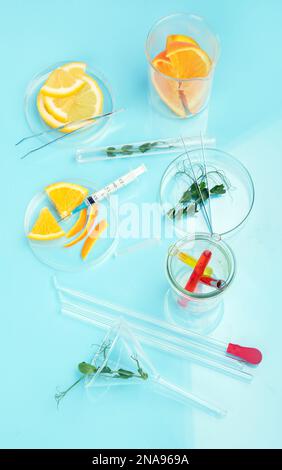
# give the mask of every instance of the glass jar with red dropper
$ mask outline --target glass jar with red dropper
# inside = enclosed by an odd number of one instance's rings
[[[170,286],[165,298],[165,312],[171,321],[182,324],[197,331],[210,332],[218,325],[223,313],[223,296],[233,280],[235,273],[235,257],[230,247],[222,241],[220,236],[203,233],[197,233],[177,241],[169,250],[166,262],[166,271]]]

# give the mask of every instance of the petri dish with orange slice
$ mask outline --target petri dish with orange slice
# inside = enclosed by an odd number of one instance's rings
[[[219,54],[219,41],[217,37],[209,28],[203,18],[193,15],[179,13],[162,18],[153,26],[148,35],[146,43],[146,54],[148,62],[148,66],[150,93],[150,100],[153,107],[163,114],[169,117],[184,118],[193,117],[206,108],[210,97],[213,77]]]
[[[73,60],[57,63],[40,72],[32,79],[27,88],[24,103],[25,116],[32,134],[43,134],[38,137],[44,143],[50,142],[58,137],[68,134],[65,138],[58,141],[58,145],[71,146],[82,143],[86,144],[100,137],[107,129],[112,117],[108,116],[90,124],[86,118],[113,112],[113,100],[110,88],[106,80],[100,72],[89,67],[86,62]],[[65,124],[65,129],[60,128]],[[52,130],[52,132],[44,132]]]
[[[111,207],[110,198],[92,206],[88,211],[84,209],[77,214],[67,217],[72,211],[76,207],[84,200],[86,196],[94,191],[93,184],[84,179],[68,180],[61,181],[50,184],[38,192],[28,205],[25,216],[24,227],[27,243],[38,260],[54,269],[64,271],[77,271],[89,267],[94,267],[103,262],[115,251],[117,243],[117,215]]]

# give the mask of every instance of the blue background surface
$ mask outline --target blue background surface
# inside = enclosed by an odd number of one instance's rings
[[[1,2],[1,141],[1,274],[1,337],[0,446],[12,448],[157,447],[162,448],[281,447],[281,400],[282,384],[280,343],[282,322],[280,294],[282,225],[281,220],[281,154],[282,142],[281,83],[282,5],[280,0],[194,0],[186,1],[76,0],[39,2],[35,0],[19,1]],[[29,249],[23,233],[23,220],[26,206],[36,191],[55,180],[93,175],[101,185],[130,167],[129,162],[117,162],[110,167],[103,164],[79,166],[74,160],[74,148],[50,147],[22,162],[13,144],[29,132],[24,117],[23,102],[26,86],[34,74],[58,61],[73,59],[83,60],[103,71],[111,84],[117,105],[127,108],[104,139],[106,143],[127,142],[165,135],[177,135],[177,129],[166,126],[159,127],[147,119],[145,39],[150,26],[160,17],[181,10],[204,16],[221,38],[222,54],[217,68],[209,111],[208,134],[216,137],[219,148],[233,152],[251,171],[256,188],[256,202],[251,218],[238,236],[230,241],[238,263],[236,280],[226,296],[224,318],[213,334],[217,338],[236,338],[238,342],[260,346],[265,357],[251,386],[182,361],[156,354],[155,359],[164,374],[178,383],[228,409],[228,416],[221,421],[194,409],[180,405],[143,389],[124,393],[111,393],[96,403],[88,402],[81,387],[77,387],[57,411],[54,399],[55,386],[65,387],[76,378],[75,365],[90,356],[91,346],[98,336],[91,326],[60,316],[58,302],[52,284],[53,271],[37,261]],[[167,284],[163,270],[166,245],[131,254],[110,260],[98,268],[78,275],[58,274],[61,282],[146,312],[161,312]],[[146,200],[155,201],[161,175],[169,161],[147,162],[150,171],[146,177]]]

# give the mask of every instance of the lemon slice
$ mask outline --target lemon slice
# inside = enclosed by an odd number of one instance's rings
[[[49,126],[53,128],[56,128],[63,125],[64,123],[60,121],[57,120],[53,115],[48,112],[44,104],[43,96],[40,92],[37,97],[37,105],[38,111],[41,117],[45,123]],[[87,125],[90,121],[85,121],[85,122],[73,124],[68,125],[62,129],[59,129],[60,132],[69,133],[79,129]]]
[[[78,121],[92,117],[101,113],[103,108],[103,94],[97,82],[91,77],[85,74],[82,78],[84,85],[81,89],[74,94],[65,98],[58,98],[47,96],[43,97],[45,107],[49,114],[50,114],[56,119],[64,123]]]
[[[65,233],[61,228],[57,222],[55,218],[47,207],[44,207],[40,212],[39,216],[34,225],[31,231],[28,235],[28,238],[36,240],[51,240],[56,239],[62,237]]]
[[[54,205],[61,217],[65,217],[69,215],[72,211],[75,208],[83,202],[88,193],[88,189],[82,186],[76,184],[64,182],[59,182],[46,187],[45,190],[48,196]]]
[[[65,97],[70,96],[75,93],[83,87],[84,83],[82,79],[84,72],[86,68],[86,64],[78,62],[73,62],[65,65],[56,69],[51,73],[43,86],[42,85],[41,91],[44,95],[56,97]]]

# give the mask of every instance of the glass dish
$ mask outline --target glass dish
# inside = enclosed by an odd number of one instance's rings
[[[146,55],[148,63],[149,84],[150,100],[154,108],[168,117],[182,118],[187,118],[192,117],[198,114],[207,106],[210,96],[214,72],[219,56],[219,39],[209,28],[203,18],[194,15],[182,13],[177,13],[161,19],[153,26],[148,35],[146,43]],[[152,63],[157,54],[165,49],[167,36],[172,35],[185,35],[194,39],[209,56],[212,62],[212,65],[208,76],[203,78],[181,79],[171,77],[159,71]]]
[[[111,198],[100,203],[97,221],[106,218],[108,222],[108,228],[97,241],[85,261],[81,258],[80,253],[85,239],[73,246],[66,248],[63,246],[72,239],[63,237],[55,240],[47,241],[39,241],[26,238],[27,242],[36,258],[43,263],[57,270],[66,271],[77,271],[92,266],[96,266],[104,261],[113,254],[116,248],[118,240],[117,234],[118,226],[116,213],[111,209],[110,204]],[[48,207],[58,220],[59,217],[54,208],[45,191],[39,191],[33,198],[29,204],[25,214],[24,227],[25,235],[27,236],[35,222],[40,210],[44,207]],[[67,219],[59,223],[66,233],[73,226],[79,214],[71,216]],[[94,188],[89,181],[81,180],[67,179],[66,181],[84,186],[88,188],[89,192],[93,192]]]
[[[27,88],[24,101],[24,111],[27,122],[32,133],[35,134],[52,129],[42,120],[42,119],[38,112],[36,102],[37,96],[40,89],[46,80],[48,76],[54,69],[72,61],[64,61],[55,64],[42,71],[33,77]],[[86,144],[98,138],[105,132],[109,125],[112,115],[99,120],[93,125],[81,129],[67,136],[67,137],[57,142],[59,145],[70,146],[77,144]],[[113,112],[113,100],[111,91],[105,79],[101,73],[86,67],[86,73],[96,80],[102,91],[104,99],[103,104],[103,113]],[[38,137],[44,143],[49,142],[65,134],[54,129],[54,132],[46,133]]]
[[[205,148],[205,159],[207,172],[216,170],[223,174],[230,187],[224,195],[210,198],[211,220],[213,232],[223,237],[234,233],[247,219],[252,209],[254,202],[254,185],[251,177],[247,169],[241,162],[231,155],[221,150],[210,148]],[[175,208],[183,194],[191,186],[191,179],[182,171],[187,169],[191,174],[191,169],[186,155],[184,154],[175,159],[167,168],[162,178],[160,186],[160,197],[163,213],[167,216],[167,220],[174,225],[176,232],[182,236],[198,232],[207,232],[207,224],[203,215],[203,211],[198,206],[198,212],[193,212],[186,216],[172,218],[169,216],[171,209]],[[200,164],[203,168],[203,156],[202,149],[195,149],[189,150],[189,154],[195,173],[199,174]],[[205,206],[209,215],[209,201],[206,201]],[[208,184],[211,186],[211,179]],[[221,182],[217,179],[216,183]]]
[[[213,330],[218,324],[221,319],[223,313],[222,304],[222,297],[226,290],[230,285],[234,278],[235,272],[235,258],[233,253],[229,246],[221,240],[208,234],[198,233],[194,236],[186,237],[176,242],[170,249],[168,253],[166,265],[166,272],[170,287],[165,300],[165,311],[168,317],[174,322],[181,323],[194,330],[203,333],[207,333]],[[188,292],[184,287],[192,272],[193,268],[179,260],[178,253],[184,253],[198,260],[203,250],[209,250],[213,253],[208,267],[213,270],[211,275],[213,278],[223,280],[224,284],[222,288],[218,289],[199,282],[195,292]]]

